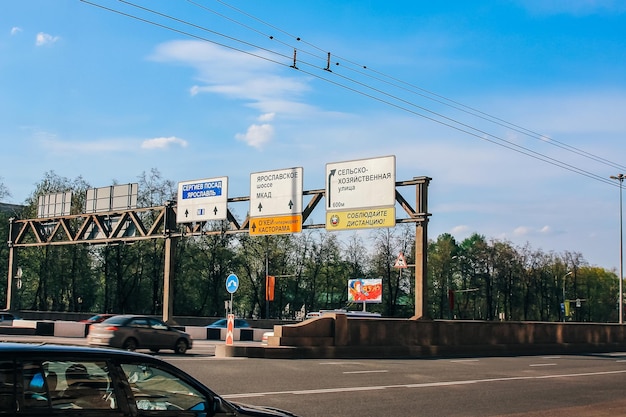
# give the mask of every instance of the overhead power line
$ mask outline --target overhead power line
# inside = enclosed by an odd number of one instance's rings
[[[611,161],[537,132],[507,121],[477,109],[423,88],[375,70],[368,66],[357,63],[349,59],[336,55],[334,56],[340,60],[348,63],[355,67],[352,71],[356,71],[362,75],[398,88],[402,88],[423,97],[467,113],[482,119],[510,129],[549,144],[572,152],[579,155],[610,166],[619,169],[626,169],[626,166]],[[302,43],[310,46],[321,52],[325,52],[325,50],[305,40],[242,10],[233,6],[222,0],[215,0],[215,1],[228,7],[235,11],[255,20],[262,24],[278,31]],[[191,3],[203,7],[193,0],[186,0]],[[366,73],[371,72],[378,76],[373,76]],[[234,18],[229,20],[239,23]],[[258,34],[262,32],[255,30]],[[335,64],[339,65],[339,61]],[[385,81],[387,79],[392,81]],[[403,84],[406,88],[402,87]]]
[[[142,11],[222,38],[237,44],[255,48],[277,58],[273,59],[240,48],[148,19],[87,0],[80,0],[84,3],[178,33],[284,66],[293,68],[303,73],[347,90],[426,119],[530,157],[587,177],[615,187],[614,181],[518,144],[425,107],[359,80],[341,74],[330,69],[331,53],[260,19],[221,0],[214,0],[220,3],[313,49],[318,52],[312,52],[280,40],[275,35],[271,35],[191,0],[186,0],[191,4],[220,17],[293,50],[292,54],[279,52],[190,22],[137,4],[127,0],[118,1]],[[341,67],[363,76],[367,78],[455,109],[492,123],[600,163],[619,169],[626,169],[626,167],[533,131],[419,87],[347,60],[341,60],[349,64]],[[297,51],[320,60],[324,65],[316,64],[297,58]],[[314,72],[303,70],[305,66],[318,71]],[[333,80],[329,77],[341,78],[343,82]],[[341,62],[336,61],[334,66],[339,67]],[[318,74],[319,70],[325,70],[322,75]],[[289,64],[282,61],[286,59]],[[342,83],[346,82],[354,86]]]

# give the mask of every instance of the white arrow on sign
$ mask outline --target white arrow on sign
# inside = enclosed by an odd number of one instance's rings
[[[233,294],[237,290],[239,285],[239,281],[238,277],[234,274],[231,274],[227,277],[226,282],[226,288],[229,293]]]

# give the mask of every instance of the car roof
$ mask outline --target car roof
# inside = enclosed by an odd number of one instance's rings
[[[107,318],[107,320],[110,319],[122,320],[137,319],[154,319],[159,321],[163,321],[162,320],[156,317],[146,315],[126,314],[117,314],[116,315],[112,315],[112,316]]]
[[[154,359],[153,356],[137,352],[108,348],[67,345],[39,343],[7,342],[2,342],[0,345],[0,357],[4,357],[5,355],[14,354],[60,355],[89,356],[89,355],[96,356],[119,357],[132,358],[144,360],[149,359]]]

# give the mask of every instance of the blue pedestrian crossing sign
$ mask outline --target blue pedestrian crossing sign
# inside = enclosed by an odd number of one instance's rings
[[[232,294],[235,293],[238,288],[239,284],[239,280],[237,276],[235,274],[231,274],[227,277],[226,282],[226,288],[228,292]]]

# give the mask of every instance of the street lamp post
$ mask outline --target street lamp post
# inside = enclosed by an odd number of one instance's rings
[[[565,291],[566,286],[565,284],[567,276],[571,275],[572,274],[571,270],[564,275],[562,285],[562,290],[563,310],[563,322],[565,322],[565,315],[567,310],[569,310],[565,307],[566,299],[566,289]]]
[[[619,324],[623,324],[623,234],[622,195],[622,189],[624,178],[626,178],[626,174],[621,173],[616,176],[612,176],[609,178],[614,179],[619,181],[620,208],[620,266],[619,289],[619,298],[618,302],[619,308],[619,318],[618,320]]]

